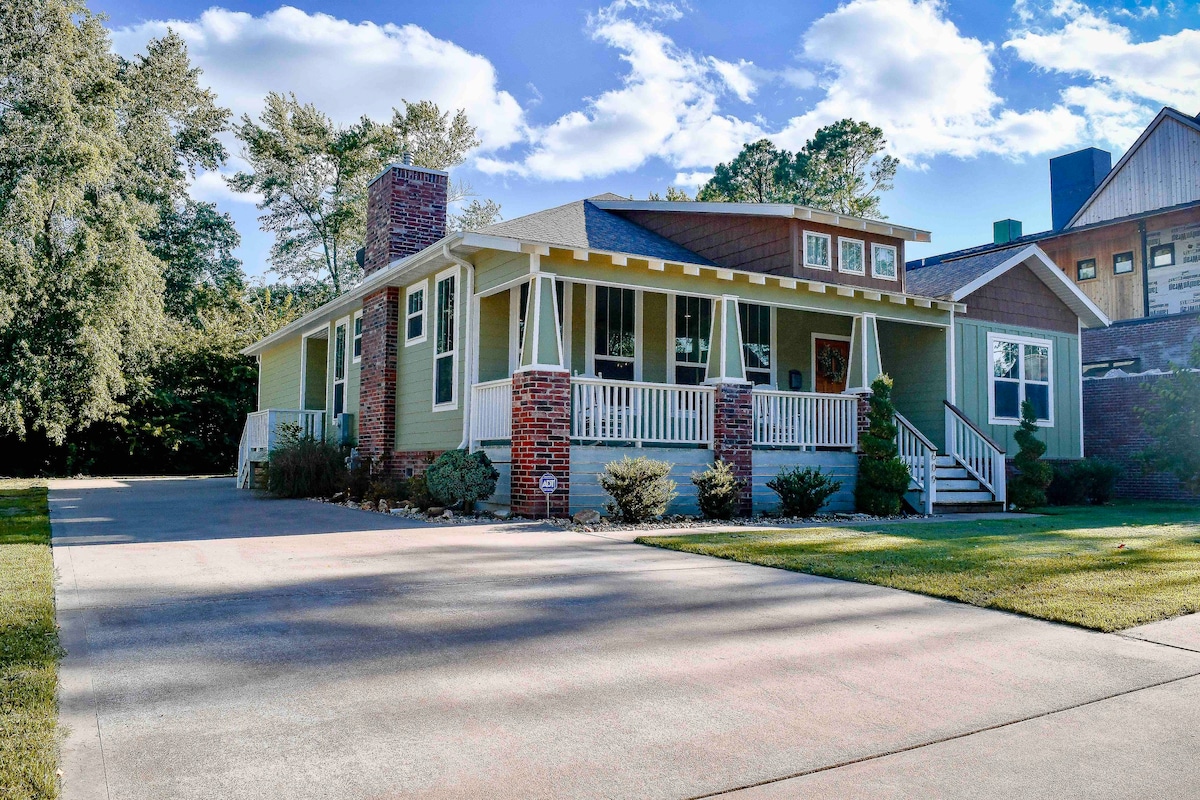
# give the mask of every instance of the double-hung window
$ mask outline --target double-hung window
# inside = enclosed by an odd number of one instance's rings
[[[435,334],[433,406],[435,410],[454,407],[457,402],[457,352],[456,305],[457,267],[438,275],[435,283],[434,300],[434,316]]]
[[[757,385],[770,385],[774,383],[772,379],[772,364],[771,307],[763,305],[740,303],[739,314],[746,372],[746,379]]]
[[[353,329],[352,359],[353,363],[358,363],[361,361],[362,349],[363,314],[362,311],[357,311],[353,317],[352,327]]]
[[[426,284],[423,282],[406,288],[406,307],[405,340],[406,346],[425,342],[427,338],[425,321],[426,315],[425,308]]]
[[[635,376],[636,336],[636,290],[599,285],[595,287],[594,354],[594,369],[597,376],[618,380],[633,380]]]
[[[990,389],[990,424],[1016,424],[1020,421],[1022,404],[1026,400],[1032,404],[1036,420],[1042,425],[1052,425],[1052,343],[1047,340],[989,334],[987,339],[991,358]]]
[[[838,271],[844,273],[865,275],[865,246],[863,241],[839,237],[839,248]]]
[[[897,250],[894,246],[878,244],[872,244],[872,277],[890,280],[897,280]]]
[[[805,267],[824,270],[831,270],[831,237],[826,234],[804,231],[803,236],[803,262]]]
[[[347,370],[346,360],[347,342],[347,321],[343,320],[337,324],[335,328],[333,361],[334,365],[333,396],[333,415],[335,419],[345,411],[346,380]]]
[[[674,342],[673,347],[674,383],[698,386],[705,379],[712,325],[712,302],[710,298],[677,295],[674,299]]]

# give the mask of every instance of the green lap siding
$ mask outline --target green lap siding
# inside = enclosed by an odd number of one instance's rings
[[[463,406],[470,389],[465,383],[466,346],[464,273],[459,272],[456,284],[455,316],[457,351],[457,400],[455,408],[433,411],[433,367],[435,342],[437,338],[436,313],[436,279],[432,276],[425,281],[427,304],[427,339],[423,342],[409,346],[402,342],[399,348],[397,376],[397,450],[442,450],[457,448],[463,437]]]
[[[853,319],[846,316],[806,312],[789,309],[777,309],[776,331],[777,345],[777,389],[789,390],[789,371],[794,370],[800,371],[802,382],[802,391],[808,392],[815,391],[811,363],[812,337],[814,333],[828,335],[850,337]]]
[[[944,401],[947,397],[946,352],[947,342],[946,329],[878,321],[879,345],[883,369],[894,381],[893,397],[896,409],[941,450],[944,446]]]
[[[502,292],[480,299],[479,308],[479,380],[483,382],[500,379],[509,376],[509,314],[510,292]]]
[[[666,316],[668,312],[668,297],[664,294],[647,292],[643,294],[642,338],[642,379],[651,382],[674,383],[674,376],[668,379],[667,358],[668,349]]]
[[[316,410],[326,408],[328,341],[323,339],[308,339],[305,349],[305,361],[304,380],[305,384],[303,408]]]
[[[301,387],[301,338],[297,336],[283,341],[267,349],[260,355],[259,364],[260,369],[258,406],[260,410],[273,409],[292,409],[297,407],[300,401]]]
[[[1081,378],[1079,372],[1079,339],[1077,335],[959,318],[956,322],[957,404],[959,408],[1003,447],[1010,459],[1018,450],[1013,435],[1017,428],[1015,424],[989,425],[989,403],[991,356],[987,348],[988,332],[1050,340],[1052,351],[1051,389],[1054,425],[1038,428],[1039,436],[1048,446],[1046,457],[1054,459],[1077,459],[1081,457],[1082,439],[1082,421],[1080,415]]]

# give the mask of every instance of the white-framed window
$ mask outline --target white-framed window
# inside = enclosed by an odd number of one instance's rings
[[[897,280],[897,248],[890,245],[872,244],[872,277],[890,280]]]
[[[433,371],[433,410],[445,410],[457,407],[458,389],[456,308],[458,267],[452,268],[436,275],[433,297],[434,350]]]
[[[332,413],[334,420],[345,411],[347,365],[348,330],[349,324],[349,319],[342,319],[336,323],[333,340],[333,392]]]
[[[838,271],[845,273],[865,275],[865,246],[862,240],[839,237],[839,248]]]
[[[803,236],[803,243],[804,265],[810,268],[826,270],[831,270],[831,237],[826,234],[804,231]]]
[[[989,385],[989,424],[1006,425],[1019,425],[1022,403],[1028,401],[1032,404],[1039,426],[1053,426],[1053,348],[1050,340],[994,333],[988,333],[987,340],[990,364]]]
[[[407,287],[405,306],[406,310],[405,327],[405,342],[406,346],[422,343],[427,340],[426,316],[426,281]]]
[[[353,315],[352,322],[352,359],[353,363],[357,363],[361,362],[362,350],[363,312],[360,310]]]
[[[774,385],[774,349],[774,316],[770,306],[747,303],[739,303],[739,317],[746,374],[746,379],[757,385]]]
[[[622,287],[589,284],[589,311],[591,322],[588,332],[589,340],[589,365],[592,373],[600,377],[616,380],[639,380],[638,357],[639,353],[638,334],[640,327],[640,299],[636,290]]]
[[[705,381],[712,327],[713,300],[708,297],[676,295],[672,297],[673,309],[668,318],[669,329],[668,342],[668,362],[671,366],[672,373],[667,381],[686,385],[699,385]]]

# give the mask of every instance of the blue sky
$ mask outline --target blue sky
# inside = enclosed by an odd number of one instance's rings
[[[1049,227],[1048,157],[1093,144],[1120,155],[1163,104],[1200,113],[1200,2],[1145,0],[1090,5],[1072,0],[957,2],[950,0],[873,0],[739,3],[620,0],[611,3],[447,2],[206,3],[125,1],[90,4],[108,16],[118,51],[131,55],[171,25],[184,36],[220,101],[238,113],[256,113],[266,91],[292,91],[344,122],[364,114],[384,120],[401,99],[432,99],[445,108],[465,107],[484,143],[454,175],[501,204],[505,219],[606,191],[642,198],[671,184],[693,190],[715,163],[731,158],[744,142],[766,136],[794,150],[820,125],[847,116],[881,125],[902,165],[893,191],[884,196],[883,212],[898,223],[932,230],[934,244],[911,247],[911,258],[989,241],[992,221],[1014,216],[1031,232]],[[230,193],[217,173],[199,177],[192,192],[233,214],[244,241],[239,254],[251,276],[265,274],[270,237],[259,230],[253,198]]]

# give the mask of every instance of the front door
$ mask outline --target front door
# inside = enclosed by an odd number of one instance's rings
[[[846,391],[850,360],[850,341],[843,339],[825,338],[818,336],[813,339],[814,353],[813,357],[814,385],[815,391],[821,393],[841,393]]]

